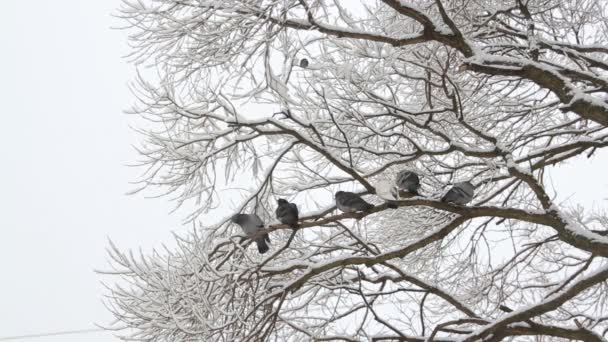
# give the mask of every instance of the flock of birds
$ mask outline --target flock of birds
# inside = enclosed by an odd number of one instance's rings
[[[405,191],[415,196],[419,196],[420,178],[416,173],[408,170],[403,170],[397,176],[394,182],[385,181],[379,183],[376,187],[376,194],[387,202],[388,208],[397,208],[398,206],[396,202],[399,198],[399,191]],[[270,240],[268,232],[258,237],[258,231],[264,229],[264,223],[257,214],[235,214],[231,219],[232,222],[238,224],[243,230],[248,237],[255,239],[259,253],[264,254],[269,250],[268,244]],[[335,195],[335,200],[337,208],[346,213],[362,212],[366,212],[374,208],[374,204],[367,203],[360,195],[351,192],[339,191]],[[442,196],[441,201],[445,203],[450,203],[464,206],[472,200],[474,195],[475,186],[468,181],[454,184],[450,190]],[[288,225],[296,229],[299,221],[299,214],[297,205],[284,199],[278,199],[278,205],[275,213],[278,220],[283,224]]]

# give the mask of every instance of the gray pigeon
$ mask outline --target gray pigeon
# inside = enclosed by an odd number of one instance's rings
[[[296,204],[291,203],[284,199],[278,199],[278,206],[276,210],[276,216],[278,220],[282,223],[290,226],[293,228],[297,228],[298,224],[299,217],[299,213]]]
[[[420,187],[420,183],[419,176],[415,173],[411,171],[405,170],[401,170],[398,174],[395,182],[400,190],[404,190],[409,192],[415,195],[418,195],[418,190]]]
[[[339,209],[344,212],[349,212],[366,211],[371,210],[375,205],[368,203],[364,200],[358,195],[354,193],[350,192],[339,191],[335,194],[336,204]]]
[[[262,220],[255,214],[235,214],[231,219],[232,222],[237,224],[241,227],[248,237],[253,238],[260,229],[264,229],[264,224]],[[259,253],[262,254],[266,253],[269,249],[267,242],[271,242],[270,241],[268,233],[261,236],[256,237],[255,241],[257,245]]]
[[[464,182],[456,183],[441,199],[442,202],[448,203],[452,203],[458,205],[465,205],[473,199],[475,188],[475,186],[468,181]]]
[[[307,68],[309,66],[309,62],[306,58],[302,58],[300,61],[299,66],[302,68]]]

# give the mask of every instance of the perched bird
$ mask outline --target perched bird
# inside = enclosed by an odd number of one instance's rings
[[[350,192],[339,191],[335,194],[336,204],[339,209],[344,212],[349,212],[366,211],[371,210],[375,205],[368,203],[364,200],[358,195],[354,193]]]
[[[276,216],[279,221],[284,224],[291,226],[292,228],[296,228],[298,224],[299,217],[299,213],[296,204],[291,203],[284,199],[278,199],[278,206],[276,210]]]
[[[400,190],[404,190],[409,192],[415,195],[418,195],[418,190],[420,187],[420,183],[419,176],[415,173],[411,171],[407,170],[403,170],[398,173],[395,182]]]
[[[241,227],[248,237],[252,238],[255,237],[255,241],[257,245],[259,253],[262,254],[266,253],[269,249],[267,242],[270,242],[269,236],[267,233],[260,236],[256,237],[255,236],[258,230],[264,229],[264,224],[262,220],[255,214],[235,214],[231,219],[232,222],[237,224]]]
[[[399,208],[395,201],[399,200],[398,190],[396,186],[393,182],[386,180],[381,180],[375,185],[376,195],[377,195],[384,200],[387,201],[387,207],[394,209]]]
[[[302,58],[300,61],[299,66],[302,68],[307,68],[309,66],[309,62],[306,58]]]
[[[473,199],[475,188],[469,181],[454,184],[452,188],[441,198],[441,201],[447,203],[451,203],[459,205],[464,205],[468,203]]]

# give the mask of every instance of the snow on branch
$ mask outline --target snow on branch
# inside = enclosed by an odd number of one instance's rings
[[[169,196],[192,213],[185,219],[196,227],[176,235],[176,248],[136,254],[110,244],[111,267],[106,304],[117,320],[113,326],[124,339],[139,341],[451,341],[550,340],[555,338],[603,341],[608,333],[607,303],[608,216],[604,209],[570,208],[557,200],[557,189],[546,178],[553,166],[601,156],[608,144],[608,4],[600,0],[483,2],[383,0],[379,1],[271,0],[125,0],[119,13],[130,35],[131,58],[139,72],[131,88],[136,102],[128,112],[141,118],[137,125],[142,175],[135,190]]]

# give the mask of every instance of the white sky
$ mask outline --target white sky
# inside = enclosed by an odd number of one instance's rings
[[[109,29],[119,22],[110,15],[119,5],[120,0],[86,1],[43,1],[3,0],[0,15],[0,102],[2,106],[0,144],[0,280],[0,337],[41,332],[89,328],[94,323],[106,323],[112,318],[100,301],[104,292],[95,269],[107,269],[106,247],[108,237],[123,249],[142,247],[146,250],[172,240],[171,232],[190,228],[180,226],[180,216],[167,214],[173,205],[162,199],[144,199],[142,195],[126,196],[126,192],[133,189],[129,182],[135,180],[140,171],[126,166],[138,158],[131,145],[137,143],[137,135],[128,128],[129,117],[121,112],[133,102],[126,83],[133,77],[133,68],[121,57],[128,52],[125,32]],[[118,341],[109,333],[37,338],[39,342]]]
[[[121,112],[133,102],[126,85],[133,77],[133,69],[121,57],[128,52],[125,32],[109,29],[120,23],[110,15],[119,4],[120,0],[86,1],[43,1],[3,0],[0,15],[0,98],[2,106],[0,144],[0,275],[0,337],[27,334],[91,328],[93,323],[106,323],[112,318],[101,303],[103,290],[93,269],[106,269],[107,238],[111,238],[119,247],[149,250],[163,243],[172,244],[171,232],[189,229],[180,225],[181,216],[167,214],[173,206],[164,199],[144,199],[142,195],[126,196],[139,171],[124,165],[135,162],[137,155],[130,146],[138,141],[137,135],[128,128],[129,118]],[[560,197],[589,206],[606,206],[608,155],[605,151],[578,167],[571,163],[555,170],[553,180],[561,192]],[[117,341],[109,332],[92,334],[39,338],[40,342]]]

